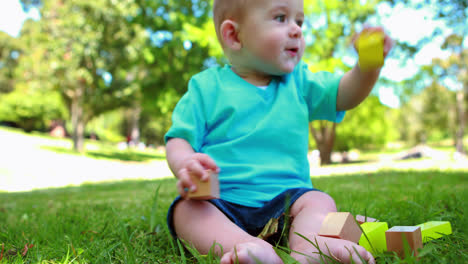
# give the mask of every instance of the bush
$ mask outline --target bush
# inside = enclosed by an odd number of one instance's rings
[[[56,92],[39,93],[37,92],[24,92],[17,90],[5,95],[0,95],[0,121],[4,122],[13,123],[17,126],[29,132],[33,130],[37,130],[44,131],[48,129],[53,120],[61,120],[66,119],[66,109],[60,95]]]
[[[383,147],[389,142],[397,138],[398,133],[393,120],[395,119],[393,111],[380,103],[378,97],[374,96],[369,96],[363,103],[356,108],[347,112],[345,119],[337,126],[336,133],[335,149],[341,151],[347,151],[351,149],[371,149]]]

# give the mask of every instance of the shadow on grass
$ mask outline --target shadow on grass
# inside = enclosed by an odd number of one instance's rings
[[[64,147],[50,146],[43,146],[40,148],[52,151],[62,154],[83,155],[89,157],[97,159],[118,160],[122,161],[145,162],[153,160],[165,160],[165,155],[154,153],[145,153],[131,150],[127,150],[121,151],[117,149],[108,149],[96,151],[86,151],[82,154],[77,152],[72,149]]]

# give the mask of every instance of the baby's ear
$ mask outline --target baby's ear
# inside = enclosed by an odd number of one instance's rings
[[[239,25],[237,22],[230,20],[225,20],[221,25],[220,30],[224,44],[224,46],[232,50],[240,50],[242,46],[242,44],[240,40],[238,35],[239,33]]]

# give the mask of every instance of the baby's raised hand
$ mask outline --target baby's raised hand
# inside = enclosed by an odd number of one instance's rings
[[[190,177],[195,177],[200,179],[202,181],[207,181],[209,177],[207,170],[211,170],[214,172],[219,173],[220,170],[212,158],[205,154],[201,153],[194,153],[184,160],[182,166],[176,175],[178,179],[177,185],[177,189],[179,193],[183,198],[187,198],[188,192],[194,192],[197,190],[197,186],[193,182]]]
[[[383,55],[383,59],[386,57],[392,48],[394,44],[394,41],[387,35],[382,27],[365,27],[358,35],[354,36],[353,40],[354,46],[357,52],[360,53],[359,44],[359,40],[362,39],[367,38],[370,36],[379,36],[379,37],[383,43],[382,44],[382,48],[383,54],[380,55],[381,56]]]

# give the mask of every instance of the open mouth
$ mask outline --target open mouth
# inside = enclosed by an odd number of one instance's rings
[[[287,52],[289,56],[294,57],[296,56],[299,50],[298,48],[290,48],[285,51]]]

